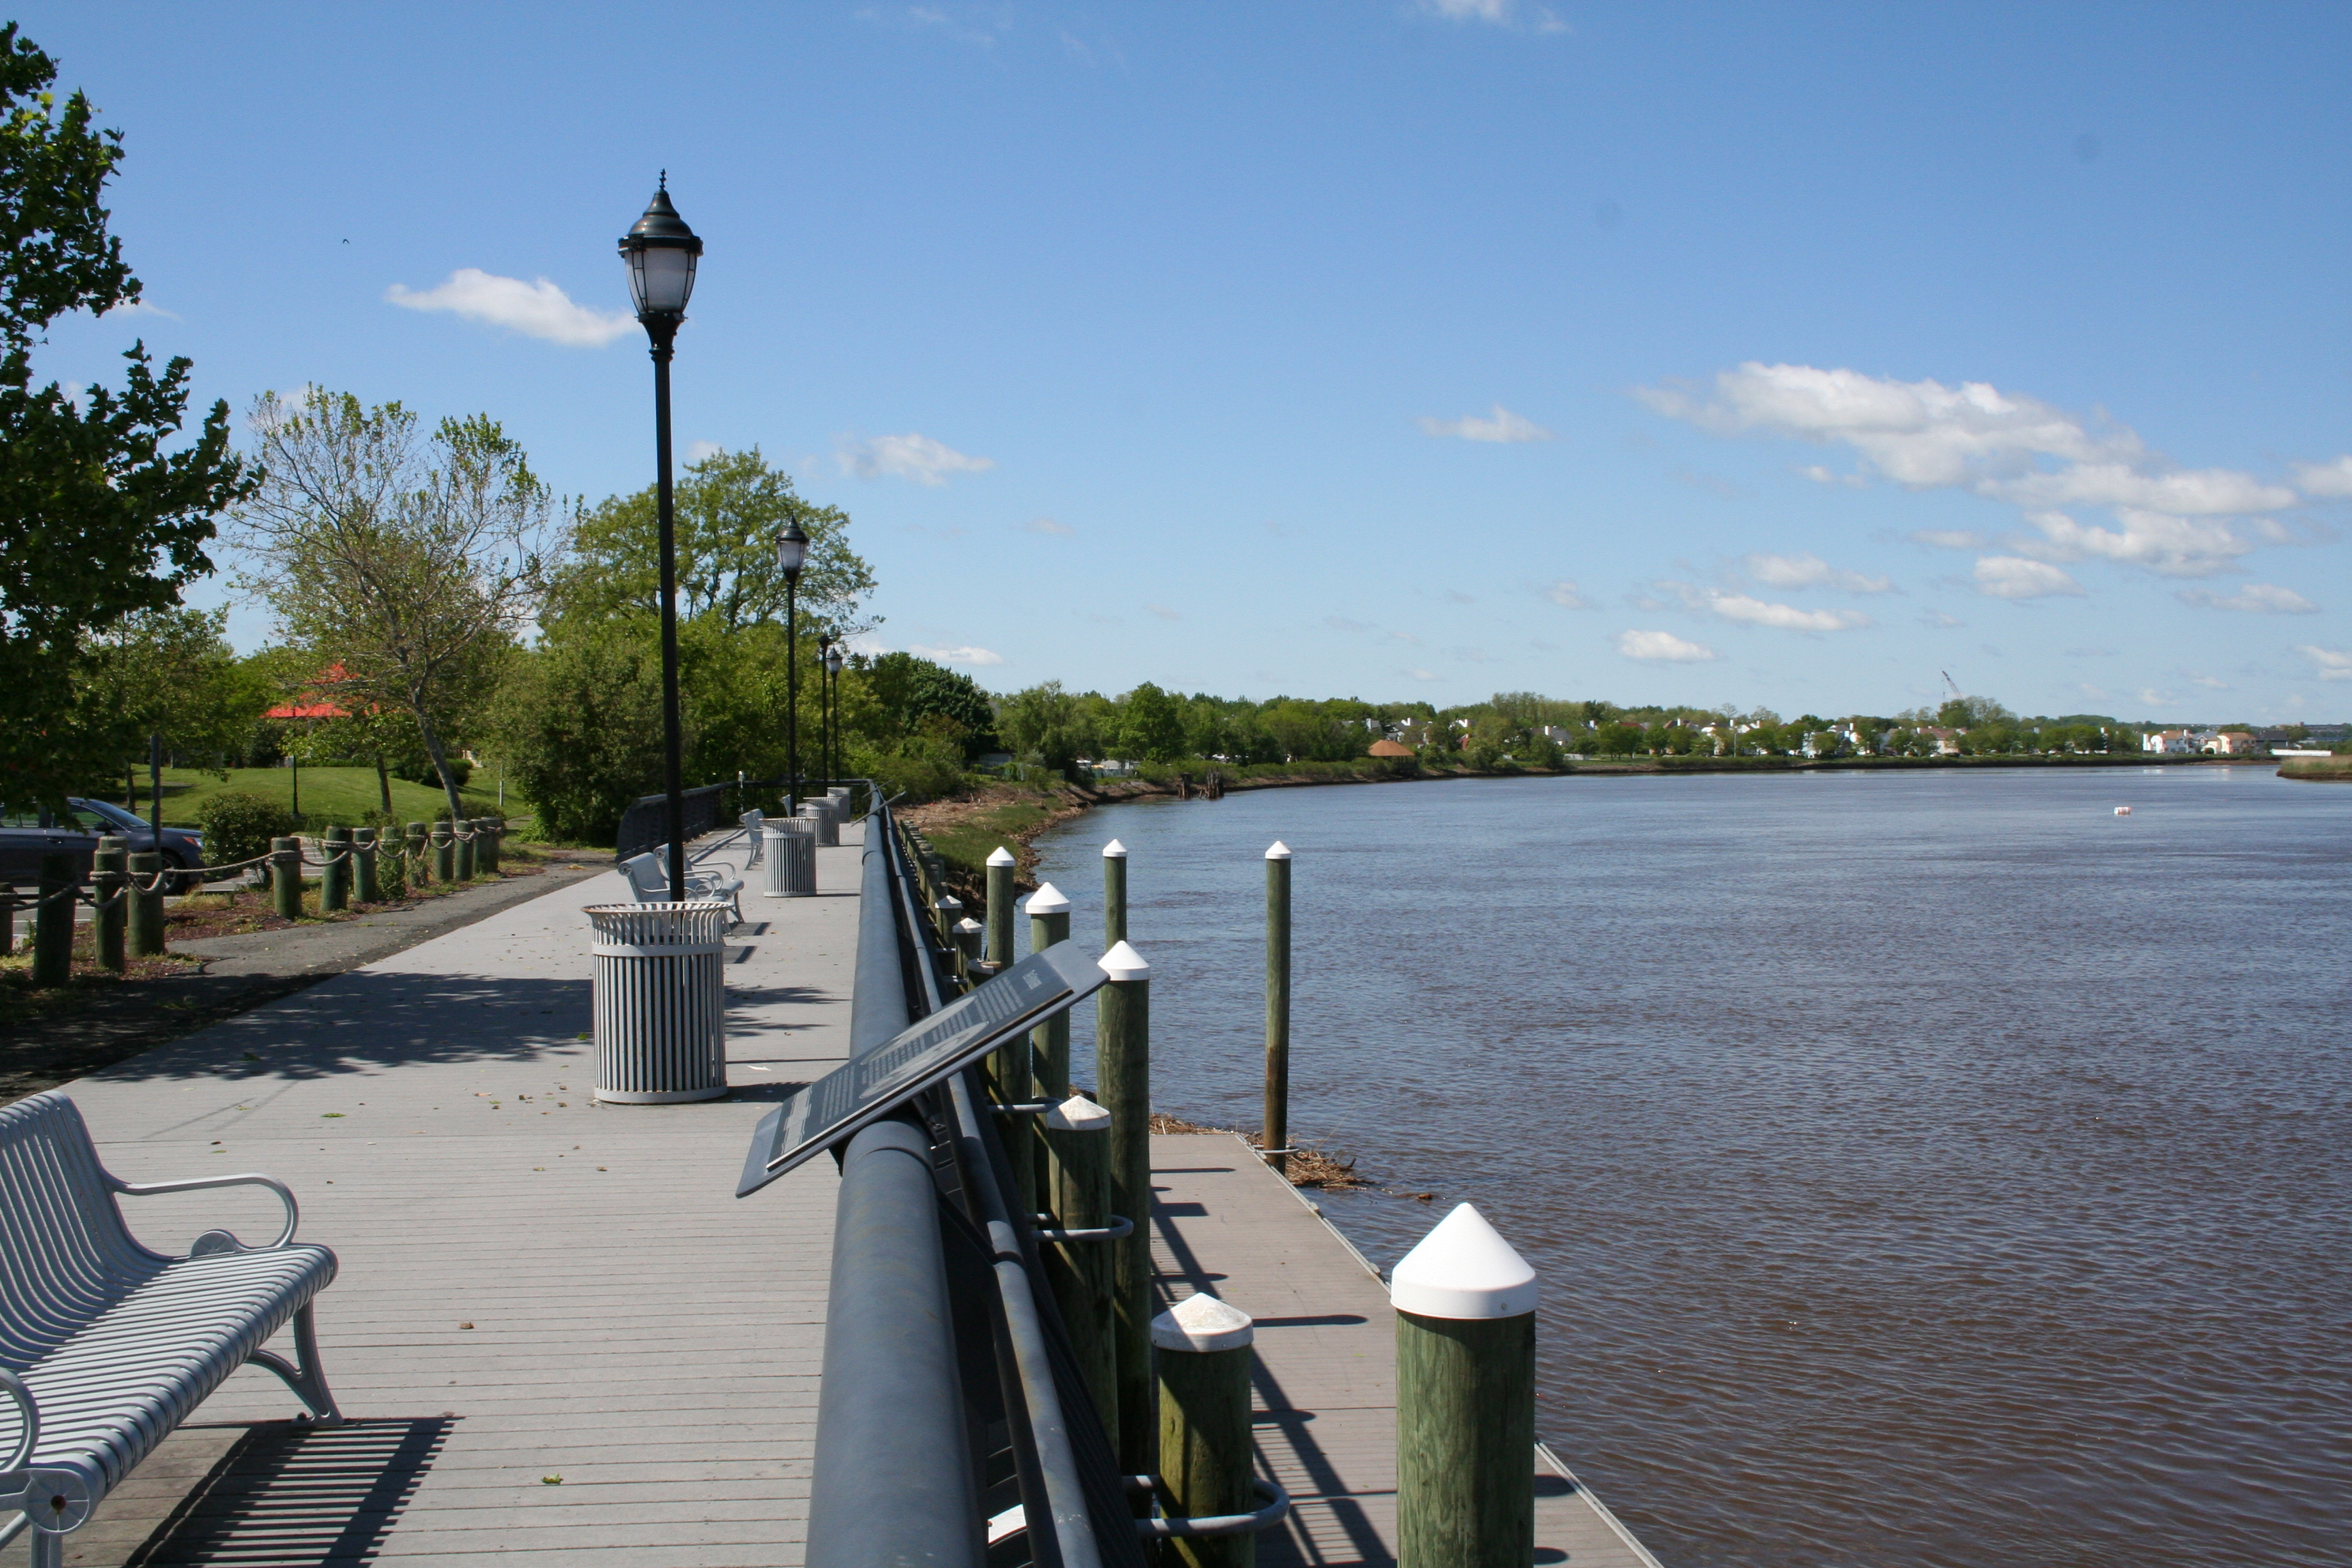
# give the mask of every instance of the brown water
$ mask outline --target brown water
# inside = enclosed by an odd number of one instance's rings
[[[1436,1193],[1434,1205],[1389,1194],[1326,1199],[1331,1216],[1385,1267],[1454,1201],[1474,1200],[1541,1272],[1539,1428],[1668,1565],[2352,1563],[2352,787],[2293,784],[2239,768],[1502,781],[1281,791],[1098,810],[1041,845],[1086,941],[1100,940],[1099,845],[1116,834],[1132,849],[1132,938],[1153,965],[1156,1105],[1202,1121],[1255,1125],[1262,1052],[1262,848],[1278,836],[1297,850],[1294,1136],[1345,1149],[1391,1188]]]

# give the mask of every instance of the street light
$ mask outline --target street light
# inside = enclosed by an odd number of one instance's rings
[[[776,562],[787,585],[788,627],[788,784],[786,815],[797,815],[800,775],[797,748],[797,652],[796,591],[807,553],[808,537],[794,518],[775,539]]]
[[[682,732],[678,688],[669,369],[675,338],[693,288],[702,242],[677,215],[667,195],[665,170],[656,193],[636,224],[619,242],[638,320],[646,330],[655,367],[660,598],[669,895],[683,899],[687,875],[686,837],[681,774]]]
[[[840,644],[835,641],[823,656],[831,692],[830,704],[832,758],[829,779],[843,777],[844,764],[841,752],[838,703],[838,677],[845,660]]]
[[[819,634],[817,660],[820,687],[820,722],[818,767],[821,785],[829,784],[833,774],[830,744],[831,688],[828,663],[833,645],[833,635],[828,631]]]

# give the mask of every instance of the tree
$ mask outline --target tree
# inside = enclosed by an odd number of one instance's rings
[[[848,516],[837,508],[814,506],[795,493],[790,475],[769,468],[757,446],[746,453],[719,452],[688,466],[675,491],[674,523],[678,616],[684,620],[710,616],[728,633],[759,622],[785,620],[786,584],[775,563],[773,539],[792,521],[798,520],[811,540],[797,593],[799,613],[835,630],[847,627],[876,583],[868,565],[847,546]],[[600,619],[630,613],[658,615],[658,518],[656,490],[650,487],[635,494],[611,497],[576,518],[568,558],[551,584],[551,608],[558,616]]]
[[[1119,747],[1129,758],[1156,763],[1174,762],[1185,756],[1184,713],[1178,700],[1151,682],[1143,682],[1124,698],[1124,714],[1119,734]]]
[[[995,744],[994,710],[984,691],[968,677],[910,653],[891,651],[862,664],[859,671],[887,727],[898,735],[931,734],[956,742],[966,758],[977,756]]]
[[[312,389],[296,405],[267,393],[253,408],[267,477],[236,513],[240,542],[254,559],[242,582],[270,605],[287,639],[323,667],[341,665],[344,707],[374,702],[413,716],[455,818],[465,816],[448,754],[450,741],[485,702],[515,637],[537,609],[551,510],[550,497],[518,446],[487,416],[444,419],[429,437],[419,436],[417,416],[395,403],[365,409],[354,396]]]
[[[518,658],[500,689],[491,727],[494,742],[524,798],[531,803],[541,835],[553,840],[610,844],[626,807],[660,774],[663,730],[659,655],[653,639],[631,635],[626,626],[609,625],[580,630]]]
[[[123,762],[146,757],[149,735],[161,732],[173,751],[218,757],[237,748],[269,700],[226,641],[226,612],[179,606],[137,612],[89,639],[75,673],[80,734],[108,747],[118,769]]]
[[[135,614],[174,605],[184,584],[212,569],[202,547],[215,535],[214,517],[247,489],[243,466],[228,450],[226,404],[215,403],[194,443],[164,452],[185,421],[190,362],[174,357],[158,376],[141,343],[127,352],[123,389],[89,388],[71,397],[56,384],[34,387],[30,353],[48,322],[71,310],[102,311],[140,300],[141,288],[109,230],[100,192],[122,155],[120,133],[92,128],[90,105],[78,90],[58,109],[51,91],[56,64],[9,24],[0,29],[0,806],[62,805],[64,796],[120,763],[119,728],[110,718],[91,727],[89,709],[76,703],[75,677],[89,639]]]
[[[1056,681],[1049,681],[1006,697],[997,705],[996,728],[1006,744],[1019,758],[1034,758],[1039,764],[1070,777],[1082,751],[1079,737],[1079,702]]]

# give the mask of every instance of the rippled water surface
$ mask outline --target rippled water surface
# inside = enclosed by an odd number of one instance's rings
[[[1351,1152],[1390,1192],[1326,1201],[1333,1218],[1385,1266],[1455,1200],[1475,1200],[1542,1273],[1540,1430],[1672,1568],[1708,1564],[2342,1564],[2352,1561],[2352,790],[2239,768],[1528,780],[1290,790],[1101,809],[1045,840],[1045,873],[1075,899],[1080,937],[1100,940],[1100,843],[1116,834],[1132,848],[1132,938],[1154,965],[1155,1103],[1202,1121],[1255,1125],[1262,1066],[1262,848],[1278,836],[1297,851],[1293,1134]]]

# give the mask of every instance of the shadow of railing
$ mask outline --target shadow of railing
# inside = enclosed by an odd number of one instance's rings
[[[456,1421],[441,1418],[353,1420],[330,1429],[290,1422],[257,1424],[220,1458],[148,1538],[126,1558],[126,1568],[221,1567],[238,1564],[287,1568],[368,1562],[441,1451]]]

